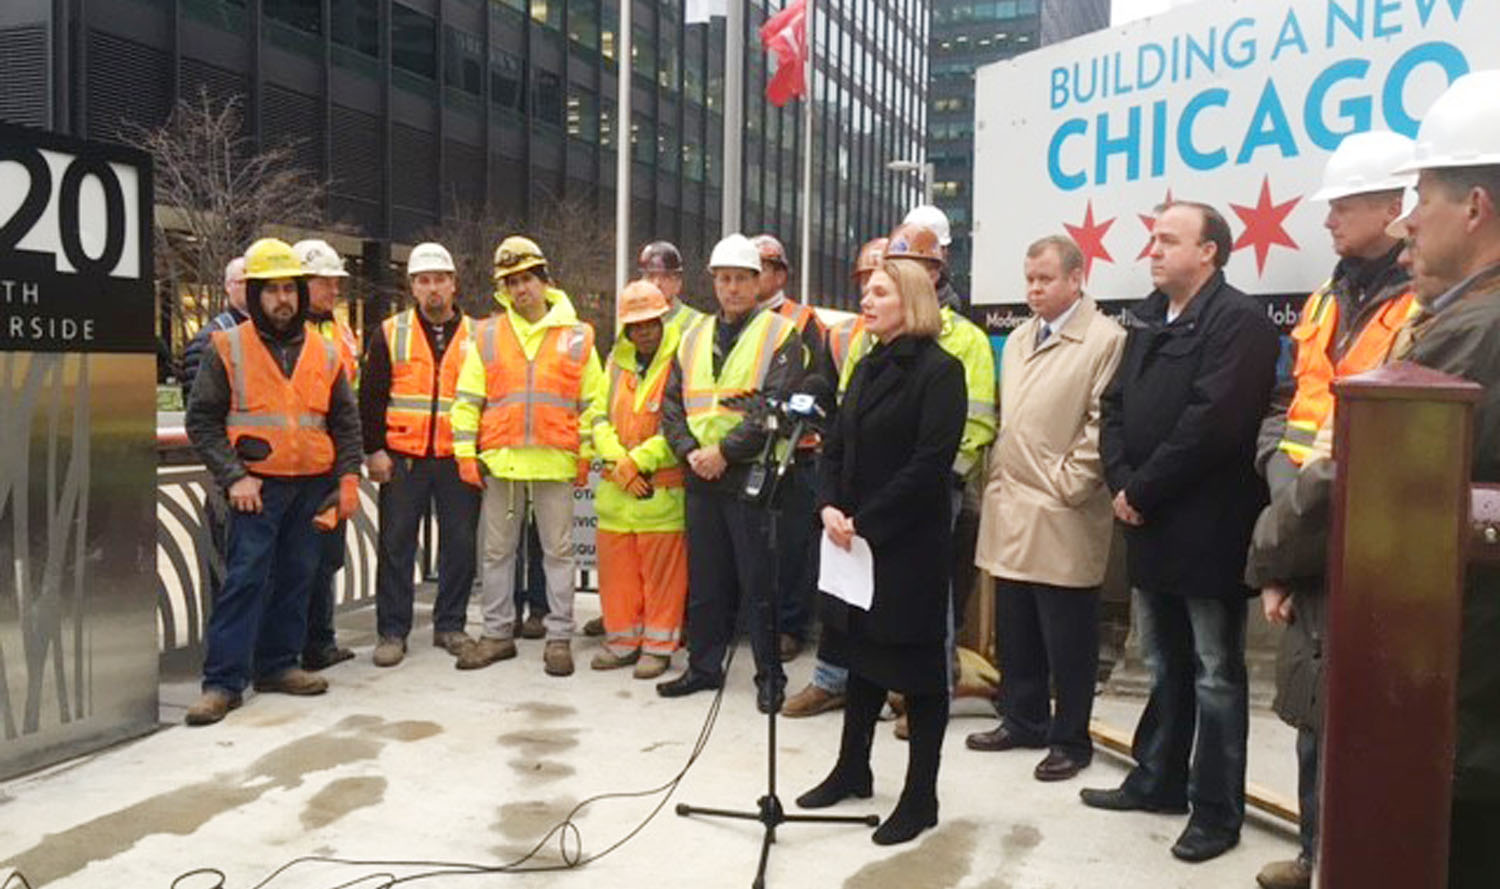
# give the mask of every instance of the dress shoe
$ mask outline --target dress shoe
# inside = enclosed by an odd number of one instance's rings
[[[518,635],[525,639],[540,639],[545,637],[546,632],[543,615],[532,612],[520,625]]]
[[[1044,743],[1025,738],[1017,734],[1002,722],[997,728],[989,731],[969,734],[965,740],[965,746],[972,750],[988,752],[994,752],[1025,748],[1030,749],[1037,749],[1045,747]]]
[[[666,655],[647,654],[642,655],[636,663],[633,673],[633,678],[644,680],[654,679],[664,674],[670,665],[670,657]]]
[[[1172,803],[1155,801],[1139,797],[1121,788],[1103,789],[1086,788],[1080,791],[1080,797],[1085,805],[1094,808],[1115,811],[1141,811],[1165,814],[1185,814],[1189,811],[1186,803]]]
[[[399,637],[382,637],[377,644],[372,655],[372,661],[376,667],[392,667],[403,661],[406,650],[406,641]]]
[[[318,695],[326,692],[328,685],[327,680],[302,669],[288,668],[272,676],[257,678],[253,684],[255,691],[265,693],[281,693],[302,696]]]
[[[1172,855],[1178,859],[1186,862],[1195,863],[1207,861],[1220,855],[1237,845],[1240,838],[1238,832],[1231,833],[1211,830],[1190,823],[1171,848]]]
[[[803,648],[803,642],[792,634],[782,633],[778,635],[778,654],[780,662],[788,662],[795,659],[801,652]]]
[[[584,624],[582,630],[584,635],[588,637],[601,637],[605,635],[605,629],[604,622],[602,617],[595,617]]]
[[[785,700],[785,678],[778,677],[774,680],[760,680],[756,681],[757,689],[757,709],[763,714],[767,714],[780,711]]]
[[[466,649],[458,655],[455,664],[456,669],[465,670],[479,669],[495,662],[516,657],[517,650],[514,640],[508,638],[482,637],[478,642]]]
[[[633,650],[627,654],[621,655],[606,649],[595,654],[590,663],[591,669],[601,671],[622,668],[636,663],[640,656],[639,650]]]
[[[1267,865],[1257,875],[1257,882],[1261,889],[1310,889],[1313,869],[1310,863],[1300,857],[1292,860],[1274,862]]]
[[[300,659],[302,668],[309,671],[319,671],[331,666],[355,658],[355,653],[349,648],[334,645],[324,648],[304,651]]]
[[[185,723],[190,726],[201,726],[213,724],[222,720],[228,712],[241,706],[242,695],[215,688],[204,690],[199,700],[189,707],[185,715]]]
[[[789,718],[799,718],[808,717],[843,708],[845,704],[845,696],[828,691],[810,682],[806,687],[786,700],[782,710],[782,715]]]
[[[475,644],[475,640],[462,630],[450,631],[433,631],[433,647],[444,649],[447,653],[456,657],[469,647]]]
[[[924,830],[937,825],[938,819],[938,807],[936,798],[912,799],[903,793],[891,815],[887,817],[873,833],[872,840],[876,845],[893,845],[907,842],[915,838]]]
[[[563,639],[552,639],[547,641],[544,650],[544,671],[548,676],[563,677],[571,675],[574,671],[574,664],[569,640]]]
[[[834,771],[818,785],[796,798],[796,806],[805,809],[817,809],[830,807],[848,798],[869,799],[873,794],[873,778],[869,767],[865,766],[861,774],[853,776],[847,775],[839,766],[835,766]]]
[[[671,698],[684,696],[701,691],[717,689],[722,686],[723,678],[719,676],[698,672],[688,669],[674,679],[660,683],[656,687],[657,693],[663,697]]]
[[[1044,782],[1052,782],[1068,780],[1074,777],[1082,770],[1090,765],[1090,760],[1077,759],[1065,753],[1054,751],[1048,754],[1034,769],[1034,776],[1036,780]]]

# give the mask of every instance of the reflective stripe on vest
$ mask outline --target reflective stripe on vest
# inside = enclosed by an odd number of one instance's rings
[[[713,374],[713,345],[718,319],[713,317],[687,331],[679,347],[678,360],[682,367],[683,401],[688,426],[701,445],[708,446],[719,443],[727,433],[742,422],[743,411],[720,404],[720,399],[761,389],[776,353],[795,330],[795,325],[780,314],[762,311],[746,324],[723,363],[717,378]]]
[[[336,318],[320,322],[311,322],[314,329],[326,340],[336,347],[342,369],[348,382],[353,386],[358,382],[358,343],[351,329]]]
[[[429,453],[444,458],[453,454],[453,435],[450,416],[458,377],[473,334],[469,318],[461,317],[455,336],[447,343],[440,364],[435,360],[428,337],[419,327],[421,323],[414,308],[385,320],[382,324],[390,354],[391,382],[386,418],[386,444],[389,449],[411,456],[425,456]]]
[[[227,373],[231,391],[230,407],[225,419],[228,440],[250,471],[258,475],[291,477],[327,474],[333,470],[335,450],[326,422],[331,392],[342,367],[337,348],[308,328],[290,378],[286,375],[249,321],[229,330],[214,332],[211,337]],[[257,441],[268,453],[258,460],[247,456],[258,452]]]
[[[1339,305],[1333,293],[1332,282],[1328,282],[1310,297],[1291,335],[1296,345],[1295,381],[1296,393],[1288,409],[1286,430],[1278,447],[1300,466],[1314,450],[1320,430],[1332,422],[1335,406],[1331,385],[1336,378],[1364,372],[1385,364],[1399,331],[1420,309],[1413,292],[1408,291],[1382,305],[1357,333],[1344,354],[1335,363],[1329,353],[1339,322]]]
[[[593,329],[587,324],[548,327],[534,358],[528,359],[507,313],[501,313],[480,323],[474,335],[486,373],[486,393],[477,440],[479,450],[529,446],[549,447],[576,453],[580,447],[579,416],[585,407],[582,401],[582,379],[589,353],[593,350]]]
[[[798,334],[802,333],[810,322],[814,321],[816,317],[815,311],[810,307],[784,298],[775,310],[778,314],[794,323]]]

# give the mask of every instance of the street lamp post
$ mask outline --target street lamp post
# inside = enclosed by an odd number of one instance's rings
[[[933,162],[921,162],[905,159],[887,161],[886,168],[891,171],[917,174],[923,193],[923,203],[929,205],[934,204],[935,166]]]

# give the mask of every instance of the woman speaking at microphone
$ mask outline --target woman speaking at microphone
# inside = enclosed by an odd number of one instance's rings
[[[906,696],[910,727],[909,761],[904,787],[895,809],[874,832],[873,841],[884,846],[904,842],[937,823],[936,778],[948,714],[948,671],[945,637],[950,622],[948,580],[951,540],[950,472],[966,418],[966,390],[962,365],[937,345],[941,322],[936,294],[927,269],[913,260],[889,260],[866,281],[861,304],[864,323],[877,344],[855,368],[835,424],[826,438],[820,471],[819,506],[825,531],[835,545],[848,549],[856,536],[867,542],[874,556],[874,594],[868,612],[825,593],[821,598],[825,649],[850,670],[838,761],[826,780],[796,800],[802,808],[825,808],[850,797],[872,796],[870,753],[876,722],[888,690]]]

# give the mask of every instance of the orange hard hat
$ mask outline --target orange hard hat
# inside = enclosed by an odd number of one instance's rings
[[[929,228],[911,223],[904,223],[891,232],[884,254],[884,259],[912,259],[945,264],[945,258],[937,234]]]
[[[784,246],[777,238],[769,234],[760,234],[751,239],[758,251],[762,261],[769,261],[779,264],[785,269],[789,267]]]
[[[617,301],[617,319],[621,326],[663,317],[670,309],[670,305],[666,297],[656,285],[646,280],[638,280],[628,283],[621,292]]]
[[[860,275],[867,274],[879,269],[884,261],[886,248],[889,242],[889,238],[881,237],[870,240],[863,245],[860,251],[851,277],[858,279]]]

